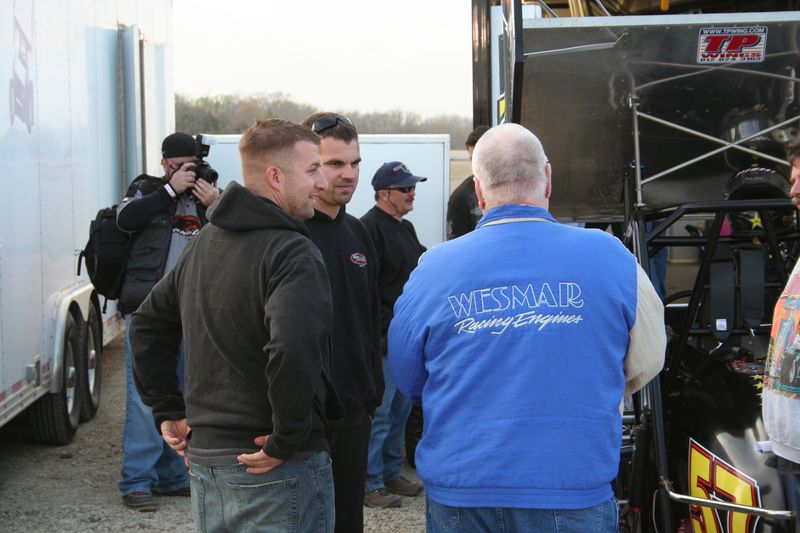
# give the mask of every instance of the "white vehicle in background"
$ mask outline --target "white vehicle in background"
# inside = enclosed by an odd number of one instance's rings
[[[423,245],[429,248],[445,240],[445,220],[450,178],[450,136],[445,134],[392,134],[388,135],[366,134],[359,136],[361,158],[359,184],[353,197],[346,209],[352,216],[360,217],[375,205],[374,192],[371,186],[371,180],[376,170],[384,163],[391,161],[402,161],[416,175],[429,178],[418,185],[413,211],[404,218],[413,223],[418,237]],[[222,189],[231,181],[238,181],[241,185],[241,164],[238,151],[239,135],[202,134],[203,142],[211,147],[206,161],[221,175],[217,184]]]
[[[14,0],[0,3],[0,80],[9,80],[0,84],[0,98],[8,103],[7,112],[0,111],[0,174],[4,191],[0,198],[0,427],[27,410],[34,440],[49,444],[66,444],[71,440],[80,422],[93,417],[100,403],[102,346],[123,329],[113,302],[105,309],[86,275],[77,276],[78,252],[87,241],[89,225],[99,208],[117,203],[132,178],[148,169],[145,162],[157,159],[160,140],[174,128],[174,100],[167,47],[171,34],[171,2],[167,0],[90,0],[78,3],[61,0]]]

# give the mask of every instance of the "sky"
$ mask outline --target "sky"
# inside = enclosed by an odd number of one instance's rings
[[[228,0],[224,2],[205,0],[173,0],[174,85],[177,93],[193,97],[227,94],[255,94],[284,93],[297,102],[310,104],[325,110],[356,111],[362,112],[400,110],[428,117],[441,114],[472,115],[471,35],[470,0]]]

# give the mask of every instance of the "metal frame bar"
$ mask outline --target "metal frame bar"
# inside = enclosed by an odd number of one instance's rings
[[[732,148],[757,156],[775,163],[791,167],[787,161],[761,152],[740,146],[740,144],[800,120],[800,115],[788,119],[734,142],[729,142],[654,116],[638,111],[638,105],[634,112],[637,116],[700,138],[723,145],[723,146],[662,171],[642,181],[643,185],[669,174]],[[635,130],[638,131],[638,122],[634,119]]]
[[[638,92],[648,88],[680,79],[701,75],[713,72],[717,70],[724,70],[732,72],[746,73],[751,75],[784,80],[796,83],[800,82],[799,78],[774,73],[741,68],[733,65],[726,64],[715,66],[707,66],[683,64],[679,64],[657,61],[630,61],[630,64],[639,64],[663,66],[693,70],[695,72],[689,72],[645,83],[637,87],[636,91]],[[786,55],[796,55],[795,52],[781,52],[769,55],[769,58],[774,58]]]
[[[545,0],[539,0],[538,3],[549,15],[550,17],[555,18],[559,18],[559,17],[549,6],[546,2]]]
[[[794,520],[796,516],[795,511],[774,510],[749,506],[713,500],[704,499],[685,495],[676,492],[668,479],[662,477],[660,481],[663,488],[671,499],[678,502],[693,505],[703,506],[726,511],[738,512],[771,519],[786,520]]]
[[[776,199],[774,200],[736,200],[687,204],[675,210],[652,231],[647,238],[648,245],[655,244],[663,233],[686,214],[702,212],[715,214],[712,228],[700,242],[705,245],[705,250],[691,294],[683,322],[678,333],[678,338],[670,355],[670,364],[665,385],[668,391],[673,388],[682,359],[684,347],[692,333],[700,307],[714,252],[717,244],[730,241],[719,236],[724,216],[730,212],[759,211],[764,221],[764,213],[771,210],[786,209],[794,209],[789,199]],[[781,286],[786,282],[787,273],[780,263],[780,255],[773,227],[769,224],[764,231],[768,246],[773,254],[773,262],[777,270],[782,277],[780,282]],[[794,240],[798,238],[796,234],[785,240]],[[691,237],[692,242],[698,242],[697,237]]]

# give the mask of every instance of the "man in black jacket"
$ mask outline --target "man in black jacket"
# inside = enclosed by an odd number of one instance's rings
[[[306,222],[312,238],[322,253],[331,283],[334,313],[332,335],[332,381],[344,408],[344,420],[333,425],[331,444],[336,505],[336,533],[357,533],[363,531],[363,501],[371,418],[383,395],[383,375],[380,348],[380,312],[377,284],[378,264],[369,232],[361,221],[345,212],[345,206],[352,198],[358,183],[361,158],[356,128],[348,118],[332,113],[316,113],[303,123],[320,136],[321,169],[327,180],[327,188],[316,197],[314,217]]]
[[[327,420],[337,415],[330,408],[338,406],[328,379],[330,330],[332,321],[330,287],[322,257],[301,221],[314,215],[313,200],[326,186],[320,167],[318,136],[306,128],[278,118],[258,122],[244,133],[239,144],[245,188],[232,182],[208,212],[209,223],[187,247],[174,269],[156,285],[134,316],[131,333],[136,384],[145,403],[152,407],[153,415],[166,443],[189,459],[193,516],[200,531],[333,531],[334,516],[333,485],[327,435]],[[178,386],[176,347],[183,336],[186,349],[186,393],[182,395]]]
[[[416,176],[401,162],[395,161],[382,164],[371,179],[377,204],[360,218],[369,231],[376,249],[379,265],[378,288],[379,292],[382,347],[381,354],[386,354],[386,335],[393,316],[394,304],[425,248],[419,241],[412,223],[404,218],[413,208],[417,183],[428,179]],[[422,490],[422,486],[401,476],[403,434],[411,409],[411,402],[402,396],[391,378],[384,356],[382,360],[385,386],[381,404],[376,411],[371,430],[364,501],[366,506],[382,508],[402,506],[399,496],[417,496]]]
[[[473,180],[473,175],[470,175],[459,184],[449,197],[446,216],[447,224],[446,231],[448,240],[462,236],[474,230],[477,223],[483,215],[478,203]],[[482,125],[475,128],[466,139],[465,145],[471,161],[473,150],[477,142],[484,133],[489,130],[488,126]]]
[[[121,230],[132,233],[128,263],[117,307],[126,320],[125,357],[127,372],[127,390],[126,413],[122,439],[123,459],[121,470],[122,479],[118,483],[125,506],[141,511],[155,511],[159,506],[152,493],[189,496],[188,478],[182,459],[164,443],[153,424],[150,408],[143,404],[133,384],[129,333],[131,314],[136,310],[158,280],[172,269],[184,248],[206,222],[205,211],[220,194],[214,185],[196,177],[193,168],[196,151],[195,139],[186,133],[176,132],[163,139],[161,164],[165,175],[161,178],[142,174],[133,181],[117,209],[117,223]]]

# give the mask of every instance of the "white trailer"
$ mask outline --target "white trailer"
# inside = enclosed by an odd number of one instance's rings
[[[99,407],[102,346],[122,328],[112,301],[103,316],[100,299],[85,274],[76,275],[78,254],[88,239],[88,226],[98,209],[118,202],[129,181],[143,171],[157,172],[160,140],[174,127],[174,102],[168,46],[171,36],[171,2],[167,0],[10,0],[0,3],[0,101],[9,103],[0,107],[0,176],[3,192],[0,196],[0,427],[27,409],[34,438],[42,443],[65,444],[71,440],[80,421],[90,419]]]
[[[355,193],[347,208],[347,212],[361,218],[375,203],[374,192],[370,184],[375,171],[385,162],[402,161],[416,175],[428,178],[426,182],[418,184],[414,209],[406,218],[414,224],[418,237],[423,245],[429,248],[445,240],[445,220],[450,178],[450,136],[445,134],[402,134],[380,135],[367,134],[358,136],[362,160],[360,167],[360,181]],[[241,184],[241,165],[238,149],[239,135],[225,135],[203,134],[203,141],[211,146],[207,160],[220,174],[218,186],[223,188],[231,181],[237,181]]]

